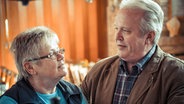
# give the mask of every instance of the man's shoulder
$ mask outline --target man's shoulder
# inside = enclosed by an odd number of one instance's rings
[[[184,66],[184,60],[178,58],[166,52],[162,51],[161,47],[160,49],[159,47],[155,53],[152,58],[153,62],[158,62],[154,60],[159,60],[159,64],[160,63],[163,65],[169,67],[167,68],[179,67],[183,68]]]
[[[184,60],[178,58],[174,56],[169,54],[165,54],[164,60],[167,64],[171,65],[181,66],[184,67]],[[171,64],[169,64],[169,63],[170,63]]]

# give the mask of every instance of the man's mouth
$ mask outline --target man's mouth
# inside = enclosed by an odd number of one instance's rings
[[[125,45],[121,44],[117,44],[118,47],[128,47]]]

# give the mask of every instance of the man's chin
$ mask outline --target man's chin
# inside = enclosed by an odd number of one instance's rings
[[[127,58],[127,55],[123,53],[118,52],[120,53],[118,54],[120,58],[125,59]]]
[[[119,57],[124,57],[125,55],[123,52],[119,51],[118,53]]]

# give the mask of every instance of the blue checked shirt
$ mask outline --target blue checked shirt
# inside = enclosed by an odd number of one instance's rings
[[[132,71],[133,72],[129,73],[126,65],[126,62],[121,59],[120,62],[119,70],[116,82],[116,84],[113,100],[113,104],[126,104],[126,102],[130,94],[132,88],[138,76],[142,71],[144,66],[149,60],[154,53],[156,48],[156,45],[154,45],[147,55],[142,59],[135,65],[132,67]]]

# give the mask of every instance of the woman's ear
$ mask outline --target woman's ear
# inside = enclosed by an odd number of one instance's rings
[[[23,65],[24,69],[31,75],[35,74],[36,73],[31,63],[29,62],[24,62]]]

